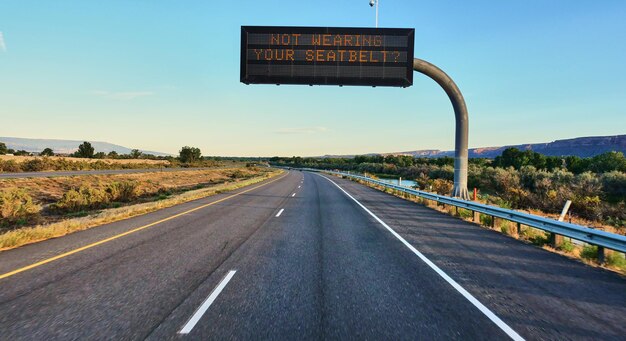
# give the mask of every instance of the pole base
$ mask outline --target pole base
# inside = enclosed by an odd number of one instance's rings
[[[464,200],[468,200],[470,199],[467,187],[454,186],[453,188],[452,197],[458,198]]]

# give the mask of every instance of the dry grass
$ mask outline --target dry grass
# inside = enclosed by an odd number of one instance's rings
[[[206,188],[196,190],[192,190],[163,200],[105,210],[90,216],[65,220],[55,223],[46,225],[42,225],[10,231],[0,235],[0,251],[14,248],[28,244],[52,238],[60,237],[78,231],[144,214],[186,202],[232,190],[257,183],[282,173],[282,171],[271,171],[255,177],[244,180],[227,181],[217,185]]]
[[[111,164],[144,164],[165,165],[169,165],[170,162],[166,160],[135,159],[98,159],[66,157],[55,156],[47,157],[52,160],[56,160],[65,159],[69,161],[78,161],[82,162],[93,163],[99,161]],[[36,159],[42,159],[42,156],[24,156],[4,155],[0,155],[0,160],[7,161],[11,160],[17,163],[20,163]]]
[[[112,182],[136,182],[138,186],[138,195],[142,195],[154,193],[161,191],[166,191],[195,186],[200,184],[209,185],[229,180],[232,172],[240,170],[247,176],[255,175],[255,171],[239,167],[218,169],[178,171],[174,172],[153,172],[126,174],[102,175],[86,175],[66,177],[34,178],[0,179],[0,192],[12,188],[21,188],[26,190],[36,203],[44,204],[56,202],[68,191],[73,188],[78,188],[82,186],[91,186],[95,187]]]

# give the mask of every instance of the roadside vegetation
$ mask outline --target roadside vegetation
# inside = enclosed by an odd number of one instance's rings
[[[394,190],[362,181],[356,181],[362,184],[425,206],[438,211],[501,233],[545,249],[549,251],[558,253],[567,257],[579,260],[587,264],[594,266],[601,266],[620,273],[626,275],[626,259],[624,254],[615,251],[605,250],[605,260],[603,264],[598,264],[598,250],[597,246],[575,243],[571,240],[564,237],[560,244],[555,247],[550,244],[550,234],[542,230],[523,225],[518,226],[513,222],[478,213],[475,218],[472,211],[465,209],[439,203],[402,192]],[[537,212],[530,212],[536,215]]]
[[[479,201],[507,208],[529,211],[538,214],[551,216],[558,215],[567,199],[572,201],[570,219],[588,226],[626,235],[626,159],[622,153],[616,152],[605,153],[591,158],[582,158],[574,156],[562,157],[549,157],[530,151],[520,151],[511,147],[494,160],[484,159],[470,159],[468,173],[469,191],[477,188]],[[375,155],[350,158],[273,158],[269,161],[280,166],[305,167],[324,169],[336,169],[361,173],[381,177],[414,180],[420,189],[447,195],[451,192],[454,173],[452,158],[415,158],[411,156],[387,156]]]
[[[191,169],[178,172],[156,172],[108,175],[92,175],[65,177],[37,178],[0,179],[0,250],[19,246],[32,242],[60,236],[79,230],[145,213],[187,201],[196,199],[257,182],[278,174],[277,170],[239,163],[236,167],[195,170]]]
[[[162,168],[182,168],[215,167],[225,164],[215,158],[203,157],[199,148],[185,146],[180,151],[178,157],[170,156],[157,156],[143,153],[137,149],[133,149],[129,154],[119,154],[112,150],[108,154],[96,151],[89,142],[84,142],[78,146],[76,152],[67,155],[57,154],[50,148],[46,148],[38,153],[32,153],[21,150],[17,151],[7,148],[5,143],[0,142],[0,172],[11,173],[20,172],[57,171],[100,170],[135,169]]]

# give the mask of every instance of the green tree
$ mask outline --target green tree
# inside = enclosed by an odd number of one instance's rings
[[[199,148],[184,146],[180,151],[179,153],[180,161],[184,163],[192,163],[201,159],[201,152]]]
[[[54,153],[52,149],[50,148],[46,148],[39,154],[42,156],[54,156]]]
[[[496,157],[493,164],[495,167],[506,168],[511,167],[515,167],[516,164],[522,153],[516,148],[508,148],[503,151],[501,155]]]
[[[98,152],[94,154],[93,158],[100,159],[104,159],[106,156],[107,155],[103,152]]]
[[[89,142],[86,141],[79,145],[77,152],[76,151],[75,156],[85,158],[93,158],[95,150]]]
[[[626,171],[626,159],[623,153],[614,151],[601,154],[594,157],[591,160],[590,170],[591,170],[597,173],[602,173],[614,171]]]
[[[137,149],[132,149],[130,153],[130,157],[133,159],[139,159],[141,157],[142,153],[142,152]]]
[[[13,154],[17,156],[30,156],[30,153],[24,150],[18,150],[11,154]]]
[[[112,151],[108,153],[107,157],[111,159],[116,159],[118,157],[118,153],[116,151]]]
[[[5,143],[1,142],[0,143],[0,155],[4,155],[8,153],[8,149]]]
[[[588,170],[590,161],[590,159],[582,159],[581,157],[572,155],[573,156],[569,156],[565,157],[565,167],[570,171],[575,174],[580,174]]]

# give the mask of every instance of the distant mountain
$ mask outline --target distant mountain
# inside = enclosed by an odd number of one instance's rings
[[[531,150],[549,156],[566,156],[573,155],[581,157],[590,157],[607,152],[614,151],[622,152],[626,154],[626,135],[619,135],[615,136],[583,137],[552,141],[554,142],[503,146],[495,147],[473,148],[469,150],[469,158],[494,158],[502,154],[502,151],[507,148],[514,147],[520,150]],[[417,150],[412,151],[389,153],[380,153],[383,155],[409,155],[419,157],[433,158],[446,156],[450,157],[454,157],[454,151],[428,150]],[[343,157],[350,158],[355,155],[334,156],[327,155],[326,157]],[[366,154],[369,155],[376,155],[376,153]]]
[[[83,140],[68,140],[46,139],[17,138],[13,137],[0,137],[0,142],[4,142],[7,146],[9,148],[16,150],[24,150],[30,152],[40,152],[46,148],[51,148],[55,153],[64,154],[69,154],[75,152],[80,144],[84,142]],[[132,148],[126,147],[105,142],[94,141],[90,141],[86,140],[91,143],[96,152],[102,152],[107,153],[114,151],[120,154],[127,154],[131,152]],[[142,152],[158,156],[167,156],[171,154],[159,152],[141,150]]]

